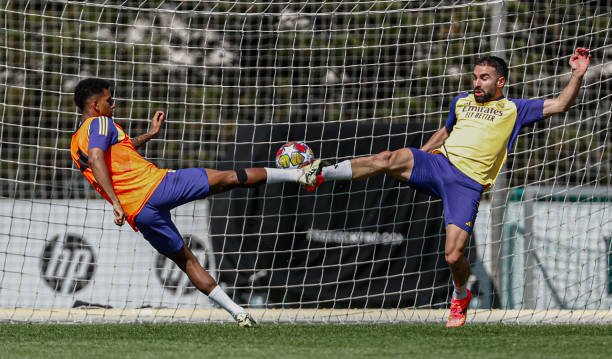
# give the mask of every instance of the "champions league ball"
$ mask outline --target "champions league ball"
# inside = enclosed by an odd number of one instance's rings
[[[276,152],[276,166],[281,169],[296,169],[313,163],[315,159],[312,151],[304,142],[294,141],[285,144]]]

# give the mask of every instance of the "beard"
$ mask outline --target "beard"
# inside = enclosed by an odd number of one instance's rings
[[[494,93],[490,93],[481,88],[475,88],[473,91],[474,96],[477,102],[480,103],[484,103],[490,101],[494,95]],[[476,90],[478,90],[482,92],[482,94],[480,95],[476,95]]]

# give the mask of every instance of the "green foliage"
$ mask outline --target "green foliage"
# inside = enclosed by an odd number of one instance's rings
[[[76,81],[92,75],[112,80],[118,107],[115,118],[134,137],[147,129],[149,119],[158,108],[167,112],[168,123],[162,143],[152,142],[143,153],[162,167],[216,166],[239,123],[290,123],[320,121],[367,120],[427,121],[441,127],[453,96],[471,89],[472,60],[493,51],[495,41],[501,41],[510,67],[508,96],[512,98],[544,97],[559,94],[569,73],[568,58],[577,45],[593,48],[593,63],[609,62],[611,8],[600,1],[586,1],[576,5],[570,0],[505,2],[505,26],[498,31],[492,7],[483,2],[399,1],[328,2],[225,2],[131,1],[115,3],[11,0],[0,6],[0,44],[0,89],[2,112],[0,151],[14,161],[35,170],[27,174],[5,160],[0,178],[0,195],[27,196],[34,192],[47,198],[88,196],[79,185],[74,188],[68,149],[60,146],[51,171],[41,138],[64,145],[80,119],[71,98]],[[575,172],[577,163],[547,161],[540,152],[557,147],[567,148],[566,140],[575,142],[579,153],[601,159],[610,146],[583,136],[568,138],[569,132],[553,131],[545,137],[522,136],[518,143],[517,152],[536,147],[535,156],[518,158],[520,169],[531,163],[543,163],[547,179],[566,170]],[[609,119],[604,106],[610,105],[610,74],[588,81],[583,98],[595,101],[569,112],[569,119],[593,118],[601,129]],[[516,186],[538,178],[532,171],[517,174]],[[603,183],[598,174],[588,174],[587,181]],[[558,115],[552,125],[564,120]],[[605,110],[597,110],[598,101]]]

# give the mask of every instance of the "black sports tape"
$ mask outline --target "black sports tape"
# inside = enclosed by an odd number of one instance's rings
[[[245,184],[247,181],[248,180],[248,176],[245,170],[246,169],[239,169],[235,171],[237,175],[238,182],[241,184]]]

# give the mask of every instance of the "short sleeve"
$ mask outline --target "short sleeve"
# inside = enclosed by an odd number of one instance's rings
[[[517,108],[517,118],[516,122],[522,127],[523,127],[532,123],[539,120],[544,119],[543,113],[543,109],[544,99],[519,99],[515,100],[510,100],[515,104]]]
[[[113,144],[117,143],[118,137],[118,132],[113,120],[110,118],[102,116],[94,119],[90,124],[89,132],[89,136],[88,151],[92,148],[99,148],[105,151]]]

